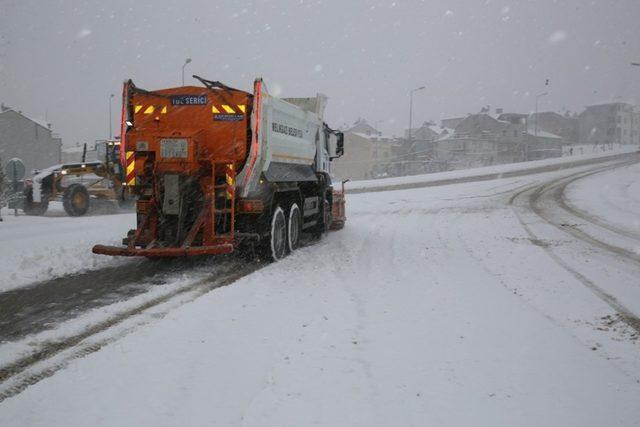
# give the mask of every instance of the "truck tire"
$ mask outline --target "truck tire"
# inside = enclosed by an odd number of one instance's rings
[[[324,200],[322,210],[319,215],[320,220],[318,225],[314,226],[312,231],[312,235],[314,239],[320,239],[323,234],[327,233],[330,229],[332,221],[332,217],[331,206],[327,200]]]
[[[63,197],[63,206],[66,213],[70,216],[82,216],[88,211],[90,204],[90,197],[86,188],[81,184],[71,184],[64,192]]]
[[[287,222],[285,218],[284,211],[278,206],[275,207],[272,218],[269,239],[269,257],[274,261],[278,261],[285,257],[287,252]]]
[[[297,204],[293,203],[290,208],[288,220],[287,225],[287,244],[289,252],[292,252],[299,247],[300,243],[300,237],[302,229],[301,213],[299,208]]]
[[[49,197],[46,193],[41,195],[41,202],[33,202],[33,188],[29,187],[25,189],[24,193],[23,210],[26,215],[30,215],[39,216],[44,215],[48,209]]]
[[[323,232],[326,233],[331,229],[332,221],[333,223],[332,207],[330,203],[326,200],[324,200],[323,219],[324,228]]]

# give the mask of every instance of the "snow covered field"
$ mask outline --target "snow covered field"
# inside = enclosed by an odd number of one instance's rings
[[[45,216],[39,217],[21,215],[17,217],[3,208],[3,220],[0,224],[0,292],[73,272],[99,268],[108,265],[115,265],[127,261],[110,259],[92,254],[90,249],[95,243],[118,244],[127,231],[135,226],[135,214],[131,213],[125,214],[94,216],[75,218],[66,216],[60,203],[55,202]]]
[[[634,259],[610,262],[609,255],[544,222],[528,207],[530,190],[566,176],[595,169],[591,165],[572,170],[455,185],[349,195],[346,229],[241,279],[148,320],[94,353],[67,362],[65,368],[0,403],[0,425],[82,426],[87,425],[478,425],[635,425],[640,418],[640,343],[636,332],[619,319],[619,313],[572,272],[574,268],[639,314],[640,270]],[[637,230],[639,166],[630,166],[576,180],[567,187],[568,202],[631,230]],[[107,236],[119,238],[128,227],[128,215],[82,218],[105,224],[95,235],[86,235],[87,242]],[[32,219],[34,236],[48,229],[43,224],[67,218]]]

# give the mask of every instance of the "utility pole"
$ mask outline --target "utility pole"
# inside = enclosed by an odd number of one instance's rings
[[[630,136],[632,144],[633,142],[633,127],[634,119],[636,118],[634,112],[634,108],[632,105],[631,110],[631,117],[632,123],[631,127],[632,131],[632,135]],[[637,134],[639,135],[638,140],[639,145],[640,143],[640,121],[636,127],[637,129]],[[640,62],[631,62],[632,67],[633,66],[640,67]],[[640,113],[638,116],[639,120],[640,118]]]
[[[111,140],[113,139],[112,132],[112,99],[114,98],[114,94],[110,94],[109,99],[109,140]]]
[[[184,74],[185,70],[185,67],[192,61],[191,58],[186,58],[185,62],[182,67],[182,86],[184,86],[185,82]]]

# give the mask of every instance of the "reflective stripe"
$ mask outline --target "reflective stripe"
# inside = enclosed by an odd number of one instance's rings
[[[127,151],[125,155],[126,159],[126,184],[130,186],[134,186],[136,181],[135,170],[135,151]]]
[[[226,165],[226,182],[228,187],[226,191],[227,199],[232,200],[235,192],[235,174],[233,162]]]
[[[155,109],[154,106],[150,106],[145,109],[144,114],[151,114],[153,113]]]
[[[230,114],[234,114],[235,112],[231,106],[227,105],[222,105],[222,107],[226,112]]]
[[[212,104],[212,113],[217,114],[221,113],[220,112],[216,107],[217,106],[213,106]]]
[[[166,114],[167,112],[167,106],[164,106],[161,111],[161,114]]]
[[[246,106],[244,105],[238,105],[238,108],[243,112],[241,113],[245,113],[246,111]]]
[[[142,105],[136,105],[134,111],[134,113],[138,113],[142,108]]]

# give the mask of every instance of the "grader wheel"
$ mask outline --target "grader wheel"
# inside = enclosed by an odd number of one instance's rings
[[[63,205],[64,209],[69,216],[82,216],[88,211],[90,204],[90,197],[86,188],[81,184],[72,184],[64,191],[63,198]]]

